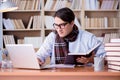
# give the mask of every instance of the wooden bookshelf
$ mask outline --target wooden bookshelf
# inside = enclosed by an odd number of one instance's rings
[[[3,26],[3,35],[14,35],[16,41],[15,41],[16,43],[18,39],[24,39],[24,37],[37,37],[41,36],[42,37],[42,41],[44,41],[44,38],[54,29],[47,29],[45,25],[45,16],[53,16],[53,15],[57,9],[62,8],[60,7],[64,6],[63,3],[65,4],[65,3],[74,11],[75,15],[78,20],[80,24],[80,29],[86,30],[93,33],[97,36],[99,37],[102,36],[103,33],[120,33],[120,1],[119,4],[119,8],[115,9],[99,9],[101,8],[95,9],[86,9],[86,0],[61,0],[61,2],[62,6],[55,8],[55,4],[57,7],[57,5],[60,0],[10,0],[14,2],[18,5],[19,8],[17,9],[19,10],[8,12],[3,13],[3,18],[8,19],[20,19],[22,20],[25,27],[25,29],[24,29],[6,30]],[[92,27],[88,25],[86,28],[86,15],[87,17],[87,18],[99,21],[100,18],[103,18],[103,20],[105,16],[108,22],[107,25],[107,27],[103,26],[102,27],[98,27],[98,24],[94,24],[96,23],[94,22],[90,25],[94,25],[96,26]],[[38,26],[41,28],[33,29],[32,27],[35,27],[32,22],[31,27],[31,28],[27,29],[27,27],[29,23],[31,16],[41,16],[41,20],[40,23],[42,24]],[[110,24],[109,21],[110,18],[117,18],[117,20],[115,21],[119,21],[113,24],[116,26],[112,26],[110,21]],[[46,3],[52,1],[53,1],[53,4],[51,8],[50,9],[46,9]],[[97,1],[102,5],[102,2],[105,0],[94,0]],[[87,0],[92,2],[94,1],[92,0]],[[69,2],[72,1],[74,1],[73,2]],[[113,22],[115,22],[114,19]],[[80,3],[75,3],[78,2]],[[50,7],[49,4],[48,6]],[[80,6],[75,6],[78,5]],[[74,2],[74,4],[72,3]],[[98,23],[100,22],[96,22]],[[38,24],[37,22],[36,24]],[[118,0],[115,0],[116,1]],[[68,3],[70,4],[67,4]]]
[[[3,35],[13,35],[15,39],[15,43],[17,43],[19,39],[24,39],[26,37],[36,37],[41,36],[42,30],[42,24],[43,22],[38,19],[42,16],[42,11],[43,7],[42,9],[43,0],[10,0],[13,2],[17,4],[18,8],[19,9],[15,11],[11,11],[9,12],[3,13],[3,18],[7,20],[8,19],[12,20],[16,19],[20,19],[23,23],[24,27],[24,29],[21,28],[17,29],[13,28],[15,29],[5,29],[4,23],[3,26]],[[34,19],[30,22],[31,15],[33,18]],[[29,26],[29,27],[28,29],[28,24]],[[30,24],[31,22],[31,25],[29,25]]]

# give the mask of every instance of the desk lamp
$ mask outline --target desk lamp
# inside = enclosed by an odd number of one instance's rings
[[[3,46],[3,37],[2,39],[3,35],[2,24],[2,12],[6,12],[16,10],[18,7],[13,3],[8,0],[0,0],[0,65],[1,67],[2,57],[3,48],[2,50]]]

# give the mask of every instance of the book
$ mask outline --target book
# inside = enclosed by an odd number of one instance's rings
[[[112,42],[110,43],[105,43],[105,47],[120,47],[120,42],[114,42],[116,43]]]
[[[109,63],[108,68],[109,69],[111,69],[120,71],[120,64],[119,66],[117,65],[110,65]]]
[[[97,0],[92,0],[94,1],[89,1],[90,3],[89,2],[90,6],[91,11],[92,10],[96,10],[97,9],[96,4],[97,6]]]
[[[116,51],[114,52],[119,51],[120,51],[120,46],[106,46],[105,49],[107,51]]]
[[[6,30],[14,30],[14,25],[12,23],[11,19],[7,18],[9,19],[3,19],[3,24]]]
[[[84,63],[80,63],[76,62],[76,58],[83,56],[86,57],[90,57],[92,55],[92,51],[93,51],[98,47],[99,47],[101,43],[99,43],[86,52],[80,53],[68,53],[68,54],[65,60],[64,64],[73,64],[80,65],[84,65]]]
[[[33,20],[33,16],[31,16],[29,20],[29,22],[27,26],[27,29],[30,29],[32,25]]]
[[[116,65],[120,66],[120,61],[108,61],[108,65],[111,64],[112,65]]]
[[[118,55],[117,57],[113,56],[107,56],[104,58],[108,61],[120,61],[120,57]]]
[[[90,0],[85,0],[85,8],[86,10],[90,10]]]
[[[113,52],[109,51],[111,52],[106,52],[106,56],[120,56],[120,52],[115,51],[117,52]]]
[[[118,70],[110,69],[108,69],[108,72],[120,72]]]
[[[110,39],[110,42],[115,42],[116,43],[120,42],[120,38],[113,38],[115,39]]]
[[[117,8],[119,5],[119,1],[117,0],[114,1],[113,9],[117,9]]]
[[[77,53],[68,53],[68,55],[87,55],[91,53],[93,51],[100,46],[101,43],[99,43],[97,44],[93,47],[87,51],[82,53],[83,52]]]

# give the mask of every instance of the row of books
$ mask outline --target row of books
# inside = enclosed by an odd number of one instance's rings
[[[8,19],[10,18],[6,19],[3,19],[3,23],[6,30],[10,30],[21,29],[41,29],[42,27],[42,17],[40,16],[31,16],[28,22],[28,24],[26,28],[24,25],[22,19]],[[51,16],[45,16],[45,20],[44,24],[46,29],[53,29],[54,18]],[[81,27],[80,22],[77,17],[76,19],[75,17],[75,24],[80,28]]]
[[[105,59],[107,60],[108,64],[108,69],[117,70],[115,71],[120,71],[120,38],[113,38],[115,39],[111,39],[111,40],[109,43],[105,43],[106,56]]]
[[[39,16],[33,16],[33,23],[32,28],[35,29],[41,29],[42,27],[42,17],[38,15]],[[27,28],[28,28],[28,27],[27,26]]]
[[[98,10],[100,6],[100,4],[99,0],[85,0],[85,10]]]
[[[85,28],[119,28],[119,21],[118,23],[119,19],[120,18],[106,18],[108,17],[100,18],[87,18],[87,16],[85,20],[86,24],[85,22]],[[5,29],[9,30],[20,29],[25,29],[25,27],[23,23],[22,19],[11,19],[7,18],[9,19],[3,19],[3,22]],[[31,16],[30,18],[26,29],[41,29],[42,27],[42,21],[41,16]],[[45,27],[48,29],[53,29],[54,18],[51,16],[45,16]],[[78,18],[75,18],[75,23],[80,29],[81,25],[80,22]]]
[[[42,0],[10,0],[10,1],[15,3],[18,7],[18,10],[40,10],[42,6]]]
[[[64,7],[68,7],[75,10],[76,8],[76,10],[80,10],[82,7],[82,0],[47,0],[45,4],[45,10],[57,10]],[[119,5],[119,1],[117,0],[86,0],[84,1],[85,9],[86,10],[91,10],[106,9],[117,9]]]
[[[45,10],[57,10],[64,7],[68,7],[72,9],[81,9],[82,4],[81,6],[82,2],[82,0],[47,0],[45,4]]]
[[[24,37],[24,39],[19,39],[17,40],[17,44],[32,44],[34,48],[39,48],[41,46],[42,42],[42,37]],[[15,41],[14,35],[3,35],[4,46],[5,45],[6,47],[6,44],[16,44]]]
[[[41,29],[42,25],[41,16],[31,16],[28,23],[27,27],[25,27],[23,22],[22,19],[8,19],[10,18],[6,19],[3,19],[3,24],[6,30],[10,30],[21,29]]]
[[[15,44],[15,40],[13,35],[3,35],[3,40],[5,47],[6,45],[7,44]]]
[[[86,24],[85,22],[85,28],[119,28],[119,20],[120,18],[114,18],[116,17],[111,18],[113,17],[109,18],[107,17],[99,18],[89,18],[86,16],[85,20]]]
[[[31,16],[30,18],[27,26],[26,29],[41,29],[42,27],[42,17],[38,15],[34,16]]]
[[[117,0],[103,0],[101,5],[100,9],[117,9],[119,4],[119,1]]]
[[[9,30],[20,29],[25,29],[22,19],[11,19],[7,18],[9,19],[3,19],[3,24],[5,28],[5,29]]]

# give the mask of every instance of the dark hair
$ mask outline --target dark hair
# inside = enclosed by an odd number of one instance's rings
[[[67,22],[71,23],[73,20],[74,22],[75,16],[72,10],[66,7],[64,8],[62,8],[55,12],[54,17],[58,17],[64,21]]]

